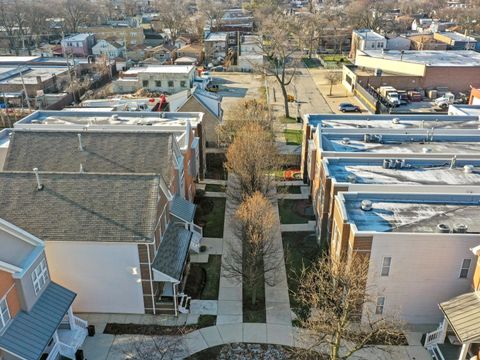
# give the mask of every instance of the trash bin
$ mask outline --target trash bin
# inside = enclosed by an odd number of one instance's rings
[[[88,325],[87,329],[88,331],[88,336],[93,337],[95,334],[95,326],[93,325]]]
[[[80,349],[76,351],[75,356],[75,360],[84,360],[84,355],[83,350]]]

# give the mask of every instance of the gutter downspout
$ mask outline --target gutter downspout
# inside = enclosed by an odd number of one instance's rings
[[[150,285],[152,301],[153,310],[153,314],[156,315],[156,311],[155,296],[153,289],[153,282],[151,266],[151,260],[150,251],[149,247],[151,244],[146,244],[147,250],[147,254],[149,266],[149,273]],[[154,246],[155,246],[155,237],[154,235],[154,240],[152,244]]]

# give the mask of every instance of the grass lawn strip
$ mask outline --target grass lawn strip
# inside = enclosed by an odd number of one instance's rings
[[[302,143],[302,139],[303,135],[302,130],[285,129],[284,131],[284,135],[286,139],[286,144],[289,145],[301,145]]]
[[[299,214],[295,209],[299,202],[305,202],[305,200],[283,199],[278,200],[279,208],[280,220],[281,224],[298,224],[307,223],[311,220],[314,220],[314,217],[306,215]]]

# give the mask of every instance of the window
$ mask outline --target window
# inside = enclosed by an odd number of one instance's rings
[[[186,81],[180,81],[180,86],[182,87],[186,87]]]
[[[5,328],[7,324],[10,319],[10,315],[6,298],[5,298],[0,301],[0,331]]]
[[[174,87],[174,81],[170,80],[168,82],[168,87]]]
[[[462,278],[467,278],[468,276],[469,271],[471,263],[471,259],[463,259],[462,265],[461,268],[459,277]]]
[[[33,272],[32,274],[32,278],[35,292],[35,294],[38,294],[40,290],[44,287],[47,282],[48,278],[48,271],[45,259],[43,259],[37,266]]]
[[[149,81],[147,80],[143,80],[142,83],[143,88],[144,87],[148,87],[149,83]]]
[[[384,257],[383,260],[382,265],[381,276],[388,276],[390,271],[391,261],[391,257]]]
[[[382,315],[384,310],[385,301],[385,297],[384,296],[380,296],[376,298],[378,299],[377,300],[376,305],[375,314],[380,315]]]
[[[155,86],[157,87],[161,87],[162,85],[161,81],[160,80],[156,80],[155,82]]]
[[[375,48],[375,43],[371,43],[371,48]]]

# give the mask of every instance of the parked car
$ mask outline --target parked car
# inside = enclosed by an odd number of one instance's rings
[[[341,103],[339,106],[339,111],[344,112],[361,112],[361,110],[359,106],[349,103]]]

